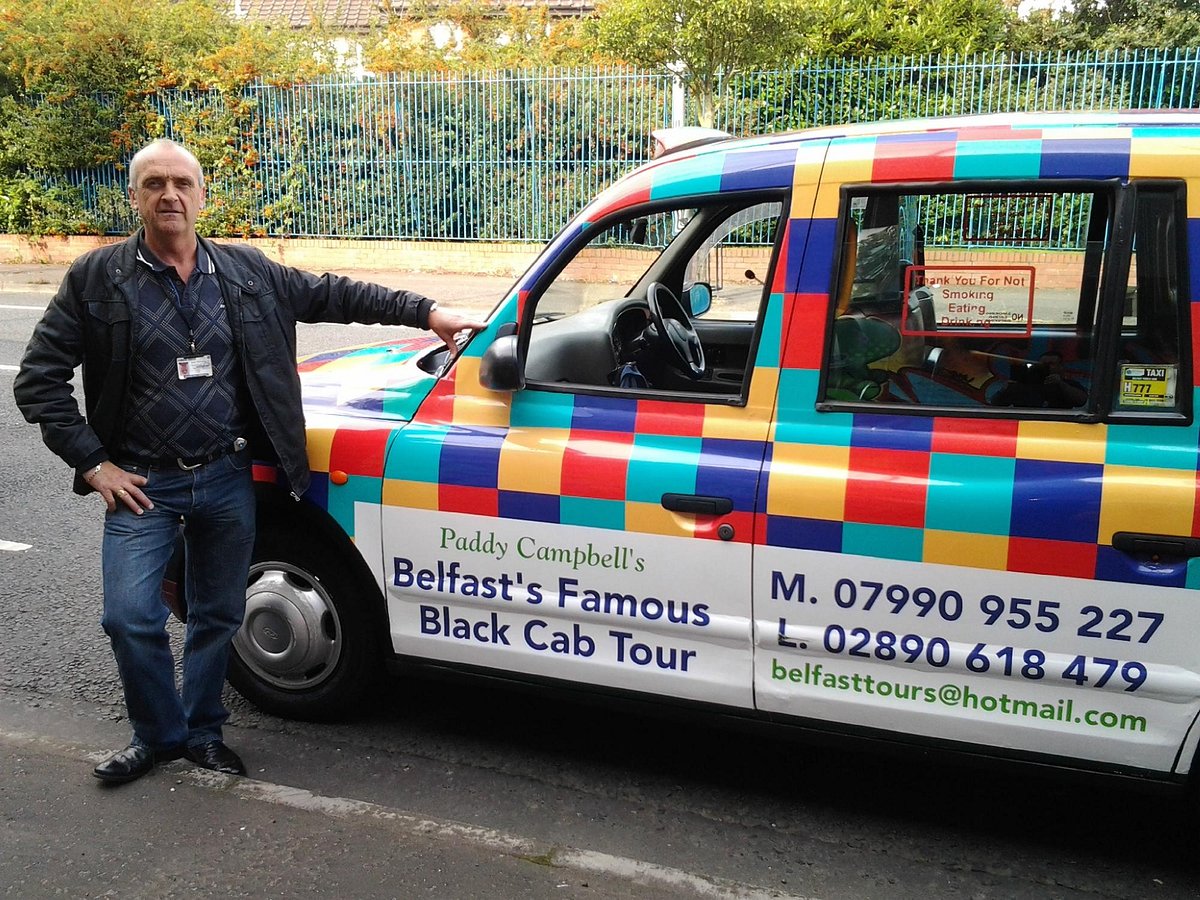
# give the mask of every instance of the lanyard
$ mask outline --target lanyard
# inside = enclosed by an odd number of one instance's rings
[[[160,279],[160,284],[165,288],[178,312],[184,320],[188,328],[188,337],[190,352],[196,354],[195,333],[195,317],[196,309],[194,305],[190,306],[184,304],[183,299],[180,294],[174,278],[167,274]],[[184,288],[186,293],[187,288],[185,284]]]

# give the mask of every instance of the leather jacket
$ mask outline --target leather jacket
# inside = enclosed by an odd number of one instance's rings
[[[137,306],[137,234],[125,241],[88,252],[73,263],[29,342],[13,387],[17,406],[28,421],[39,424],[47,447],[77,471],[73,489],[81,495],[91,491],[81,474],[110,457],[121,444],[131,364],[132,324]],[[213,263],[241,362],[253,414],[270,447],[252,445],[256,458],[275,458],[297,497],[307,489],[310,479],[299,378],[296,367],[296,322],[327,322],[426,326],[433,301],[423,296],[328,274],[318,276],[271,261],[257,249],[244,245],[216,244],[200,239]],[[74,369],[82,364],[86,420],[70,387]]]

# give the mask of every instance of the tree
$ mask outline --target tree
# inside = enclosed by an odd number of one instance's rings
[[[1183,48],[1200,46],[1200,0],[1078,0],[1072,11],[1063,18],[1078,30],[1087,47],[1100,50],[1131,48]]]
[[[405,14],[394,16],[366,53],[367,66],[375,72],[491,70],[581,65],[591,61],[590,53],[583,39],[584,23],[576,18],[557,18],[550,16],[547,6],[510,3],[499,5],[482,0],[457,0],[447,3],[428,0],[410,4]],[[451,38],[440,45],[434,38],[440,29]]]
[[[713,126],[717,81],[754,68],[775,67],[785,64],[795,53],[795,41],[809,20],[808,5],[797,0],[608,0],[600,6],[593,24],[596,46],[602,52],[636,66],[664,70],[680,77],[697,103],[700,123],[709,127]]]
[[[1007,29],[1016,18],[1003,0],[851,0],[814,0],[810,10],[809,26],[799,41],[804,53],[813,58],[833,57],[856,58],[875,56],[925,56],[943,53],[971,53],[991,50],[1003,45]]]
[[[73,202],[63,176],[71,170],[122,161],[131,149],[163,132],[165,122],[157,93],[167,88],[215,88],[234,109],[241,105],[240,88],[253,80],[306,80],[327,69],[314,53],[322,47],[319,35],[269,30],[260,25],[233,21],[224,0],[0,0],[0,217],[8,228],[45,232],[89,229],[80,199]],[[241,149],[243,116],[230,135],[222,135],[216,143]],[[219,162],[225,154],[213,152],[203,163]]]

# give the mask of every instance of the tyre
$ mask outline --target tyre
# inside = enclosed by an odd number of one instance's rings
[[[240,694],[266,712],[290,718],[323,720],[342,718],[359,706],[382,665],[382,638],[386,632],[381,614],[382,600],[349,547],[339,556],[309,530],[268,528],[258,534],[247,584],[247,602],[244,623],[234,639],[229,668],[229,681]]]

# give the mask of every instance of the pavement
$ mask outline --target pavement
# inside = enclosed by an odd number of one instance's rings
[[[410,272],[404,270],[367,268],[363,269],[340,269],[337,273],[354,279],[375,282],[394,289],[402,288],[424,294],[457,311],[479,314],[487,313],[508,294],[515,281],[513,277],[454,273]],[[62,265],[27,263],[0,264],[0,294],[12,293],[53,295],[66,274],[67,266]]]
[[[244,779],[208,772],[181,760],[164,764],[133,783],[108,787],[91,776],[90,769],[127,740],[127,727],[103,707],[53,697],[0,697],[0,897],[117,897],[136,900],[195,897],[246,898],[417,898],[586,898],[590,900],[670,900],[674,898],[788,898],[786,893],[694,875],[677,869],[543,841],[500,830],[431,816],[357,798],[314,792],[301,785],[332,780],[312,774],[346,765],[333,747],[308,746],[297,754],[293,738],[227,726],[228,740],[257,764]]]

